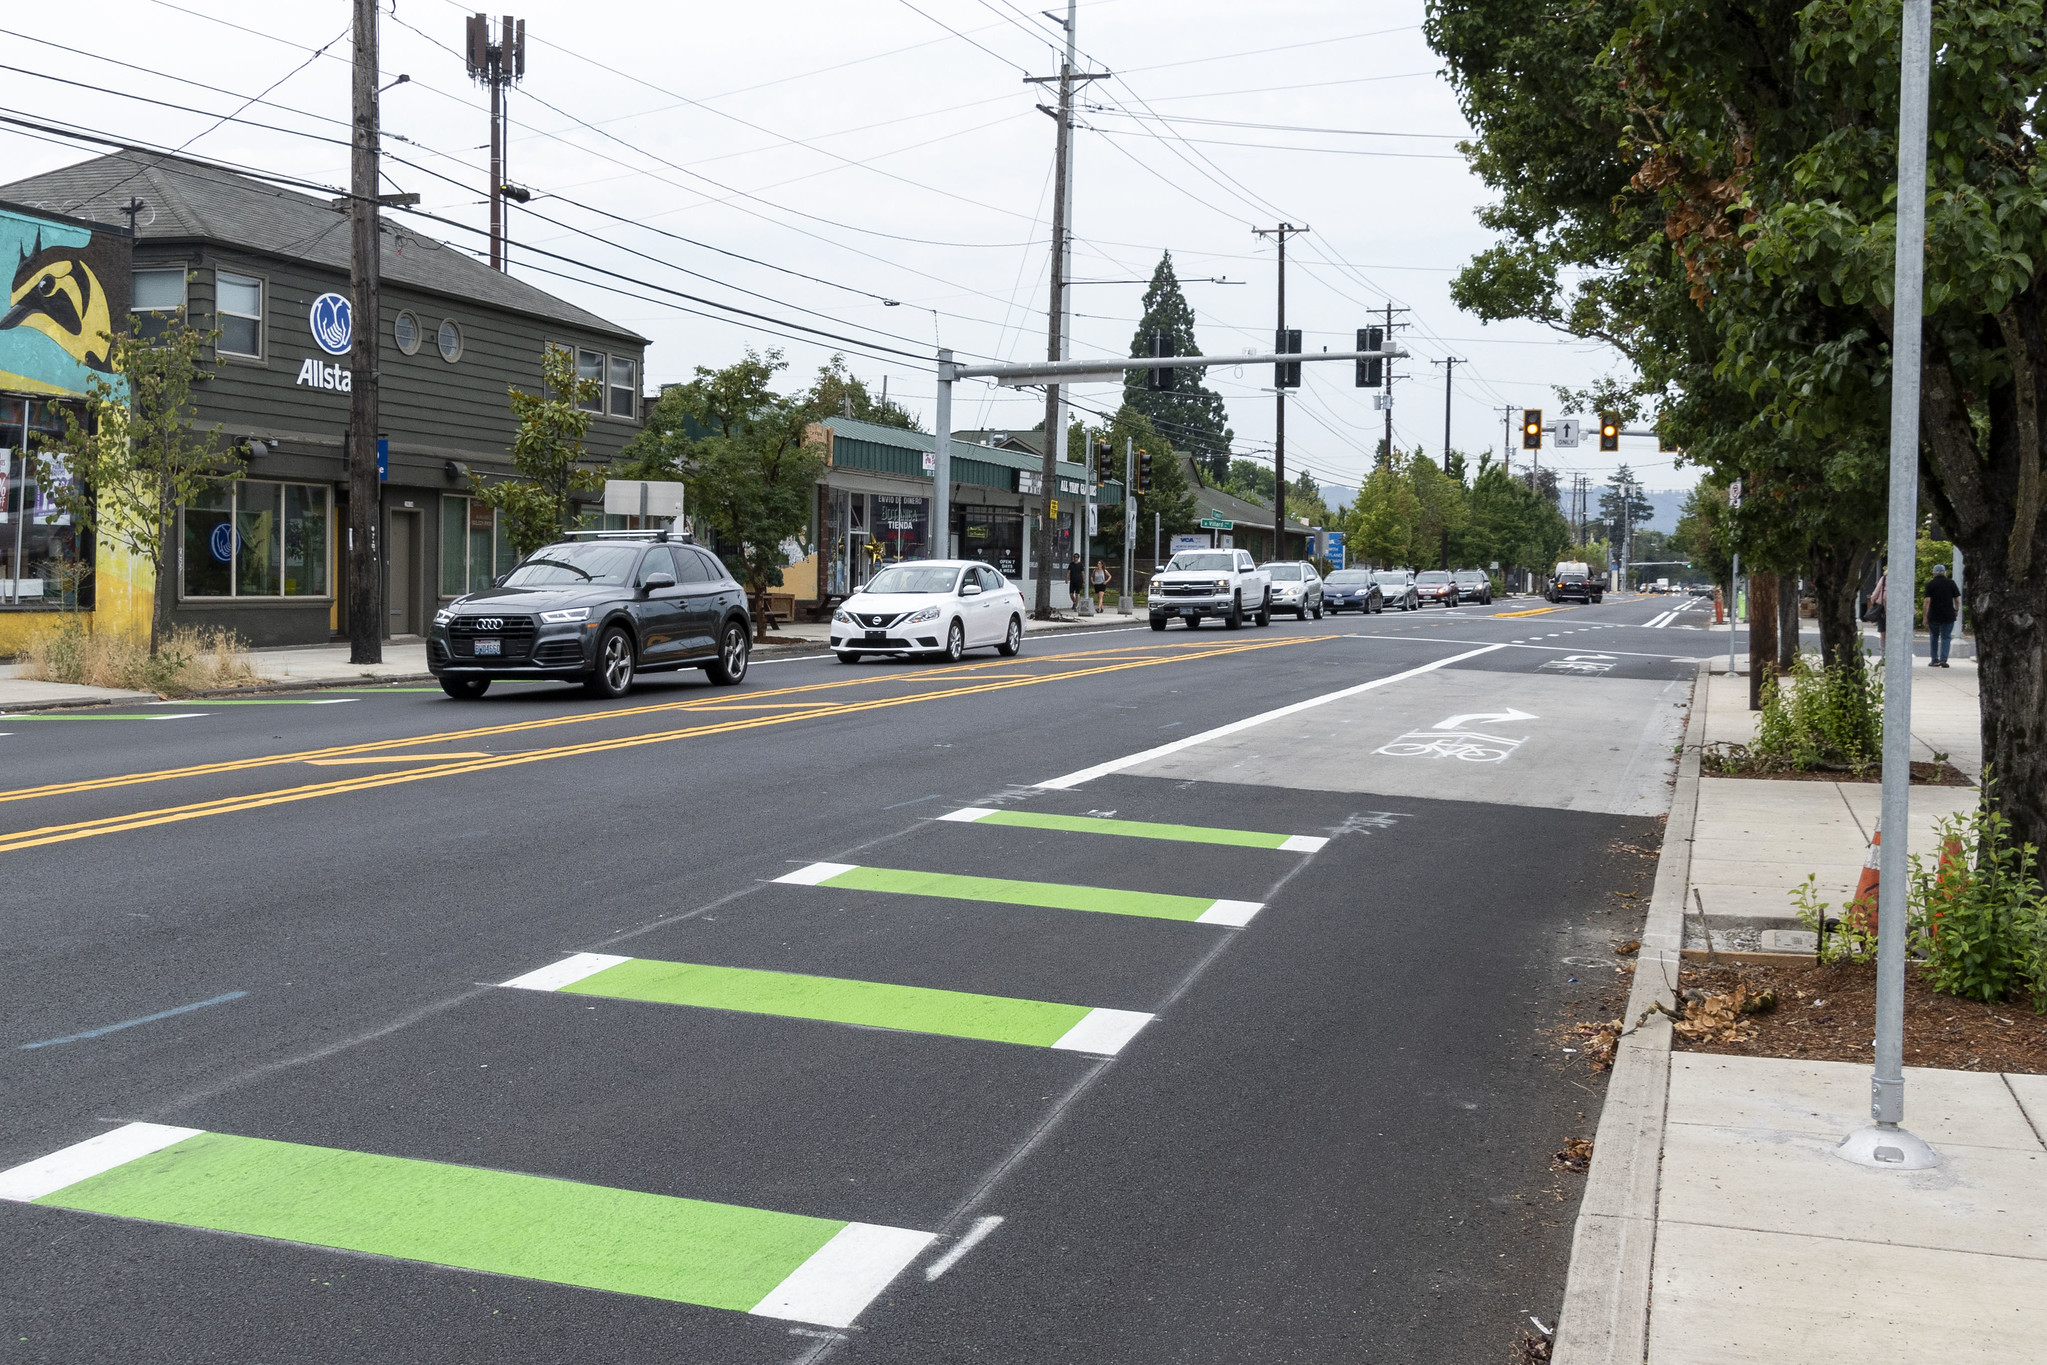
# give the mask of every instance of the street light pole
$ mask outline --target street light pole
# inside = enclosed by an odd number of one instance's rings
[[[1119,598],[1119,614],[1131,615],[1134,609],[1130,586],[1130,569],[1136,543],[1136,518],[1138,514],[1135,490],[1135,463],[1134,438],[1126,435],[1126,475],[1124,483],[1124,538],[1121,594]]]
[[[1907,902],[1913,617],[1916,550],[1931,14],[1931,0],[1904,0],[1903,11],[1891,404],[1885,669],[1881,821],[1878,957],[1871,1109],[1872,1125],[1848,1134],[1836,1150],[1842,1158],[1881,1169],[1925,1169],[1939,1160],[1927,1143],[1903,1128],[1902,1031]]]
[[[934,448],[933,491],[930,530],[934,540],[932,558],[951,558],[950,532],[950,436],[953,354],[949,349],[941,348],[937,351],[938,371]]]

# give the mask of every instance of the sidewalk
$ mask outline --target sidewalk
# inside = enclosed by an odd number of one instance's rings
[[[348,642],[251,650],[251,660],[264,681],[257,690],[429,680],[423,639],[385,640],[380,664],[363,666],[350,664]],[[21,665],[0,663],[0,712],[95,705],[113,702],[157,700],[154,693],[36,681],[20,678]],[[828,637],[829,623],[803,623],[781,625],[766,643],[755,643],[756,656],[781,654],[784,650],[822,650]],[[1026,622],[1027,634],[1038,634],[1141,627],[1147,623],[1144,615],[1121,616],[1112,609],[1095,617]]]
[[[1716,948],[1742,950],[1787,946],[1761,940],[1761,933],[1800,930],[1787,892],[1815,872],[1821,897],[1836,906],[1848,899],[1859,876],[1882,802],[1878,783],[1701,778],[1690,877],[1685,913],[1696,917],[1702,906]],[[1976,664],[1958,659],[1951,670],[1915,669],[1913,695],[1914,758],[1929,760],[1939,753],[1972,778],[1981,773]],[[1748,710],[1748,678],[1726,675],[1724,661],[1714,661],[1703,705],[1704,743],[1747,742],[1753,737],[1757,714]],[[1914,787],[1908,846],[1927,849],[1937,820],[1975,806],[1975,788]],[[1688,946],[1701,946],[1695,920],[1688,923]]]
[[[1838,1139],[1868,1122],[1869,1065],[1672,1052],[1668,1018],[1654,1014],[1620,1042],[1577,1224],[1570,1274],[1552,1359],[1561,1365],[1701,1365],[1751,1361],[1814,1365],[1869,1358],[2012,1364],[2040,1359],[2047,1332],[2047,1077],[1907,1068],[1905,1125],[1935,1146],[1941,1164],[1923,1173],[1872,1171],[1833,1156]],[[1728,907],[1735,892],[1785,905],[1785,893],[1810,870],[1827,886],[1851,885],[1864,852],[1860,829],[1875,807],[1875,785],[1700,778],[1697,746],[1707,738],[1737,737],[1749,727],[1744,681],[1701,677],[1626,1016],[1632,1024],[1655,1002],[1670,1007],[1691,889]],[[1957,668],[1915,686],[1915,736],[1962,759],[1952,740],[1972,708],[1974,675]],[[1934,811],[1973,800],[1972,789],[1913,788],[1914,839]]]

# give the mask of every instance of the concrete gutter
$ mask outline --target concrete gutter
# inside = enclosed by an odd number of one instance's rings
[[[1671,806],[1628,1003],[1575,1230],[1567,1284],[1553,1348],[1553,1365],[1643,1365],[1646,1355],[1661,1162],[1672,1042],[1669,1016],[1652,1008],[1673,1009],[1683,938],[1683,917],[1699,798],[1700,750],[1706,727],[1708,664],[1699,667]]]

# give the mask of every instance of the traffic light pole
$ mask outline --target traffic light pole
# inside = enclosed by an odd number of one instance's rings
[[[1275,485],[1272,559],[1284,557],[1285,493],[1285,428],[1286,372],[1283,368],[1276,374],[1275,397]],[[1275,352],[1284,352],[1289,344],[1285,304],[1285,254],[1287,237],[1311,231],[1283,222],[1271,230],[1254,229],[1254,235],[1275,237],[1277,244],[1277,296]]]

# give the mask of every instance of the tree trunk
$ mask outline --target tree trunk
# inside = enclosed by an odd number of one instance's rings
[[[1865,548],[1835,544],[1813,547],[1811,564],[1820,647],[1825,667],[1863,671],[1865,650],[1860,623],[1856,615],[1856,594],[1870,553]]]
[[[179,561],[174,541],[175,511],[168,508],[169,496],[169,479],[167,474],[160,479],[159,514],[156,547],[155,580],[152,591],[149,643],[149,654],[152,659],[156,658],[169,625],[169,605],[176,587],[171,580]]]
[[[1752,711],[1761,710],[1766,679],[1776,673],[1778,575],[1760,572],[1749,575],[1749,704]]]
[[[1799,577],[1795,574],[1780,576],[1778,597],[1776,662],[1779,675],[1790,673],[1796,664],[1800,648],[1799,601]]]

